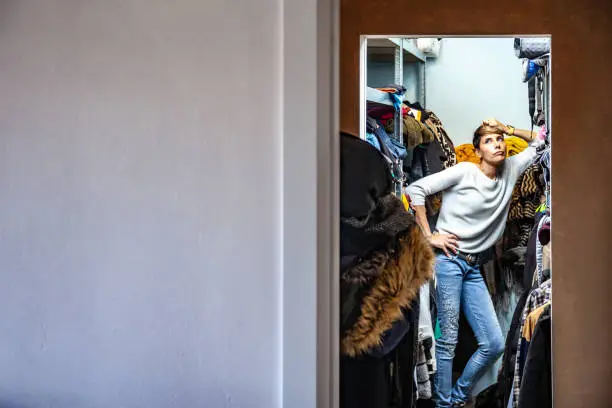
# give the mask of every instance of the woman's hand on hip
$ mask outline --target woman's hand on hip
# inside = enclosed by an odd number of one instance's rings
[[[429,241],[432,246],[441,250],[449,257],[451,257],[451,253],[457,254],[458,250],[458,239],[455,235],[451,234],[435,234],[430,237]]]

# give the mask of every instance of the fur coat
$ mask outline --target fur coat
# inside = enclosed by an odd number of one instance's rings
[[[343,355],[353,357],[367,353],[382,346],[383,335],[396,323],[404,318],[404,312],[418,296],[420,287],[433,276],[434,254],[429,244],[418,226],[414,222],[403,230],[383,249],[374,251],[364,257],[360,257],[341,273],[342,308],[341,329],[341,351]],[[414,220],[413,216],[402,210],[404,214]]]
[[[413,215],[407,212],[401,200],[392,194],[393,185],[386,160],[377,149],[359,138],[343,133],[341,137],[340,195],[341,317],[341,351],[344,356],[353,357],[371,352],[389,342],[389,337],[402,337],[406,330],[390,330],[404,322],[404,315],[410,308],[411,302],[417,299],[420,286],[432,277],[434,257],[432,250],[417,224]]]

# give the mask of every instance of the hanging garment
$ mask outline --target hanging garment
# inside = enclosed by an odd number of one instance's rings
[[[527,318],[524,325],[522,335],[530,343],[536,326],[543,312],[550,306],[550,302],[544,303],[544,305],[537,308],[530,313]]]
[[[533,117],[533,124],[536,126],[544,126],[546,122],[545,114],[543,108],[543,100],[544,96],[543,87],[543,82],[544,80],[541,72],[535,76],[535,102],[536,106],[535,109],[535,113]]]
[[[437,139],[434,138],[431,142],[422,146],[425,150],[427,168],[426,169],[426,175],[436,173],[445,169],[444,162],[446,155],[442,146]],[[423,125],[433,134],[434,134],[433,130],[427,124]]]
[[[440,144],[435,140],[429,143],[417,146],[413,151],[412,159],[405,168],[408,175],[408,184],[409,184],[421,178],[438,172],[444,169],[443,161],[445,156]]]
[[[412,117],[418,121],[422,123],[423,119],[423,113],[422,111],[417,109],[409,108],[407,115],[411,116]]]
[[[457,162],[453,142],[445,130],[441,121],[432,111],[425,110],[429,117],[424,123],[432,130],[436,139],[442,148],[444,155],[444,168],[448,168],[455,165]]]
[[[406,211],[410,211],[410,204],[408,199],[406,195],[407,194],[402,194],[401,197],[402,202],[404,205],[404,209],[405,207]]]
[[[520,333],[522,333],[524,323],[530,313],[537,308],[551,301],[552,289],[552,281],[549,279],[531,292],[522,314],[521,320]],[[518,408],[518,402],[523,371],[523,364],[525,360],[525,356],[521,354],[521,347],[522,341],[519,340],[519,344],[517,346],[517,351],[514,374],[514,385],[513,408]]]
[[[547,144],[542,154],[540,159],[540,163],[542,166],[544,181],[546,184],[550,183],[551,160],[551,153],[550,144]],[[546,203],[549,204],[551,203]]]
[[[544,188],[540,178],[541,168],[538,164],[533,164],[523,174],[517,182],[512,195],[512,202],[511,200],[508,221],[520,221],[525,220],[530,221],[534,219],[536,211],[540,203]],[[524,242],[529,238],[526,236]]]
[[[375,209],[377,198],[392,193],[393,181],[388,170],[388,165],[382,154],[369,144],[356,136],[346,133],[341,133],[340,150],[340,216],[365,217]]]
[[[341,399],[343,408],[370,407],[388,408],[393,401],[412,401],[415,393],[414,378],[418,329],[419,289],[433,274],[433,251],[416,223],[413,215],[407,212],[401,200],[391,194],[389,175],[381,154],[369,143],[349,135],[342,135],[341,140],[341,172],[340,278],[341,302],[340,308],[341,370]]]
[[[352,265],[341,272],[341,350],[344,355],[354,356],[369,352],[376,348],[385,347],[380,353],[384,353],[387,348],[393,348],[394,339],[386,339],[390,347],[383,340],[383,336],[404,318],[402,309],[408,307],[411,301],[417,297],[419,287],[432,277],[433,259],[431,248],[418,227],[413,226],[391,243],[389,249],[384,248],[369,256],[362,256]],[[399,199],[392,197],[397,201],[401,203]],[[363,236],[367,240],[367,233]]]
[[[374,118],[368,117],[366,121],[367,130],[375,135],[379,141],[381,147],[381,151],[387,155],[391,158],[399,160],[403,160],[407,156],[407,152],[405,146],[395,139],[389,136],[389,135],[380,125]],[[384,149],[386,147],[390,153],[385,153]],[[392,131],[389,133],[393,133]]]
[[[375,354],[369,353],[353,357],[341,356],[340,363],[340,408],[390,408],[394,407],[411,408],[415,406],[416,392],[414,373],[416,367],[415,352],[417,343],[416,339],[419,309],[419,302],[415,299],[404,316],[409,326],[408,331],[395,348],[384,354]]]
[[[419,145],[431,142],[434,138],[434,136],[429,129],[411,115],[408,114],[402,117],[402,131],[404,140],[404,144],[407,149],[413,149]],[[390,118],[385,125],[385,129],[389,134],[394,132],[395,118]]]
[[[546,215],[540,219],[538,226],[538,238],[535,245],[536,249],[535,253],[536,257],[536,272],[534,277],[538,284],[539,285],[544,281],[543,272],[545,268],[544,261],[544,254],[542,242],[539,238],[543,225],[547,223],[550,218]],[[547,266],[551,263],[547,260]]]
[[[530,290],[526,290],[521,295],[516,306],[506,338],[504,353],[498,383],[500,389],[500,393],[503,397],[503,407],[508,407],[508,402],[513,394],[513,387],[516,357],[518,350],[518,346],[521,335],[521,317],[531,292]]]
[[[366,142],[349,136],[341,138],[341,196],[340,255],[345,261],[341,273],[341,284],[343,299],[341,324],[343,333],[342,345],[344,354],[352,356],[360,354],[380,345],[383,333],[390,329],[393,323],[402,318],[402,311],[418,294],[418,289],[433,276],[433,251],[417,225],[413,215],[407,212],[401,200],[390,194],[387,175],[384,170],[384,162],[370,158],[368,172],[371,178],[358,180],[349,185],[348,181],[361,174],[357,170],[365,164],[354,159],[367,157],[364,151],[379,153]]]
[[[366,132],[366,141],[368,142],[378,150],[380,151],[381,150],[381,146],[379,141],[377,137],[372,133],[370,132]]]
[[[536,83],[535,79],[532,79],[532,80],[528,82],[528,93],[529,113],[530,119],[533,125],[533,118],[535,117],[536,107]]]
[[[489,292],[493,299],[494,304],[497,304],[497,295],[500,290],[499,286],[504,280],[499,278],[502,276],[501,272],[503,268],[502,260],[503,250],[503,236],[491,249],[491,259],[481,264],[481,270],[486,280]]]
[[[419,324],[418,328],[419,330],[419,341],[423,340],[429,337],[433,338],[434,334],[432,310],[433,308],[432,302],[433,294],[431,293],[432,285],[432,281],[429,281],[421,286],[419,294],[420,305]]]
[[[520,353],[522,357],[521,364],[524,368],[524,362],[527,355],[529,349],[532,336],[536,325],[542,313],[546,307],[550,305],[550,301],[544,304],[544,305],[537,308],[530,313],[527,317],[524,324],[523,329],[521,336],[521,342]]]
[[[410,311],[409,310],[411,321],[416,322],[411,327],[409,332],[400,343],[395,351],[397,360],[393,368],[397,374],[397,383],[395,387],[397,391],[397,396],[392,402],[391,407],[412,408],[416,407],[418,394],[416,380],[417,349],[418,337],[418,318],[420,311],[420,302],[415,299],[412,304]]]
[[[432,396],[432,380],[433,376],[436,371],[435,350],[435,342],[433,324],[431,309],[431,297],[430,289],[431,285],[429,281],[420,288],[420,309],[418,325],[418,337],[417,370],[417,399],[430,399]]]
[[[378,123],[375,119],[368,117],[367,120],[367,130],[373,133],[379,142],[380,150],[386,160],[387,160],[389,171],[394,182],[395,190],[397,190],[403,183],[404,177],[402,162],[408,153],[402,144],[390,137]]]
[[[532,230],[537,208],[541,203],[542,197],[544,193],[544,185],[542,175],[542,168],[539,164],[535,163],[528,168],[521,176],[517,182],[513,191],[510,206],[508,220],[508,230],[512,232],[508,245],[513,246],[526,246]]]
[[[441,147],[437,140],[433,140],[432,142],[418,146],[413,151],[412,161],[409,166],[405,166],[404,169],[407,174],[407,183],[408,185],[418,180],[423,177],[436,173],[444,169],[443,161],[445,156]],[[435,225],[436,220],[441,206],[441,202],[442,192],[430,195],[425,199],[426,211],[430,225]]]
[[[457,157],[457,163],[466,161],[471,162],[476,164],[480,164],[480,158],[476,155],[476,150],[473,144],[467,143],[455,147],[456,159]],[[522,139],[515,136],[505,137],[507,158],[519,153],[528,147],[528,143]]]
[[[544,309],[534,329],[524,367],[520,393],[518,399],[518,408],[552,408],[552,383],[551,344],[551,327],[550,304],[544,308]]]
[[[479,393],[476,397],[474,407],[477,408],[507,408],[502,405],[502,398],[499,392],[499,387],[497,382]]]
[[[340,364],[340,407],[345,408],[389,408],[391,400],[393,388],[389,382],[389,374],[393,359],[393,355],[386,358],[378,358],[367,355],[363,355],[353,358],[349,358],[345,356],[341,357]]]
[[[521,152],[529,146],[528,142],[518,137],[514,136],[510,136],[505,138],[507,156],[510,157]]]
[[[423,177],[436,173],[456,164],[456,159],[454,149],[454,145],[446,133],[440,121],[433,112],[429,111],[423,110],[419,103],[411,104],[409,109],[420,109],[422,113],[422,121],[421,125],[425,131],[426,137],[429,141],[428,131],[432,136],[430,142],[421,144],[415,147],[413,151],[413,158],[407,171],[408,175],[408,185]],[[425,201],[427,215],[430,225],[435,225],[442,203],[442,192],[428,196]]]
[[[548,271],[551,269],[551,245],[549,241],[546,245],[543,245],[542,250],[542,264],[543,276],[543,280],[547,279],[546,273],[544,272]]]
[[[546,69],[547,62],[547,58],[542,58],[538,59],[532,59],[534,60],[527,59],[523,59],[522,64],[522,81],[526,83],[532,79],[536,75],[541,71]]]
[[[545,246],[550,242],[550,221],[548,216],[547,219],[542,225],[538,233],[538,238],[541,244]]]
[[[472,143],[464,144],[455,147],[456,159],[458,163],[463,162],[469,162],[477,164],[480,164],[481,160],[476,153],[475,148]]]
[[[536,213],[534,220],[534,224],[529,236],[527,246],[527,250],[525,266],[523,277],[523,284],[526,289],[532,286],[533,282],[534,273],[536,269],[536,238],[537,240],[539,222],[544,215],[543,213]]]
[[[416,371],[417,385],[417,399],[432,399],[432,375],[430,372],[428,361],[428,351],[431,357],[431,343],[433,339],[430,337],[423,341],[418,342]]]

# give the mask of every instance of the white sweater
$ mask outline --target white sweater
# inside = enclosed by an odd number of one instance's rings
[[[537,155],[537,146],[543,142],[537,140],[519,154],[507,158],[499,172],[496,180],[491,179],[484,174],[475,163],[462,162],[442,171],[423,178],[410,185],[405,190],[414,205],[424,205],[427,196],[443,191],[442,205],[439,214],[436,229],[440,234],[453,234],[457,236],[460,251],[470,254],[476,254],[491,248],[503,234],[513,190],[518,178],[534,161]]]

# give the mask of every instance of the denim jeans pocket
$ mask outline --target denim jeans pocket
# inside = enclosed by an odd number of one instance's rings
[[[454,261],[458,259],[460,257],[456,254],[451,253],[450,257],[449,255],[448,257],[444,252],[440,250],[436,250],[436,261]]]

